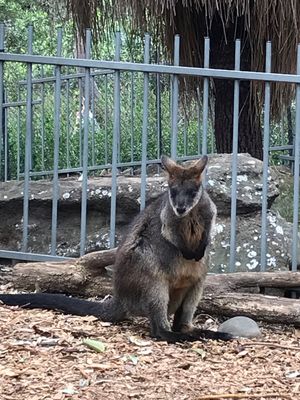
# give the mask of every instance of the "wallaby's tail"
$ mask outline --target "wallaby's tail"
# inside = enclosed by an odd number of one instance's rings
[[[33,293],[31,294],[0,294],[0,301],[7,305],[16,306],[20,306],[31,309],[38,308],[52,310],[57,310],[68,314],[84,316],[87,315],[93,315],[104,321],[115,322],[119,321],[124,318],[124,314],[114,298],[108,299],[102,302],[97,302],[74,298],[59,294]]]

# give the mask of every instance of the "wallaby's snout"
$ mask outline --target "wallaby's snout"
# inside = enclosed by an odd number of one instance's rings
[[[187,210],[185,206],[180,206],[178,207],[177,205],[176,210],[179,215],[181,215],[185,214],[186,210]]]

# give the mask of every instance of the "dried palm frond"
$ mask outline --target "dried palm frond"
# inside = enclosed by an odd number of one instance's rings
[[[244,40],[248,40],[251,50],[251,71],[263,71],[265,67],[265,44],[269,39],[272,43],[272,71],[282,73],[295,73],[296,67],[296,55],[297,45],[300,40],[300,0],[159,0],[67,0],[69,9],[78,28],[83,36],[85,27],[92,27],[100,35],[104,32],[105,28],[113,25],[118,21],[125,20],[130,22],[132,31],[137,29],[141,32],[150,32],[159,36],[161,40],[166,46],[166,50],[169,56],[173,53],[173,36],[178,32],[181,36],[181,65],[201,66],[203,58],[203,36],[210,36],[216,17],[222,21],[223,41],[231,40],[228,36],[228,26],[238,27],[238,23],[242,18],[244,31],[236,30],[236,37],[244,36]],[[272,106],[273,116],[279,115],[282,111],[282,107],[290,103],[294,89],[292,85],[274,84],[272,88]],[[252,92],[258,107],[262,100],[263,92],[259,83],[252,83]]]

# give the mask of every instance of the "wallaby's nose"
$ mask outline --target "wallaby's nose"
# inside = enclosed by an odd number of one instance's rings
[[[176,209],[179,215],[181,215],[185,213],[186,211],[186,207],[177,207]]]

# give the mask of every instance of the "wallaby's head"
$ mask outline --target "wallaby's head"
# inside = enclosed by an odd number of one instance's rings
[[[207,164],[208,158],[209,157],[205,156],[193,163],[188,167],[184,167],[178,164],[167,156],[161,156],[161,162],[168,175],[169,197],[170,202],[175,214],[179,217],[184,217],[190,212],[199,201],[202,195],[203,190],[202,183],[202,174]]]

